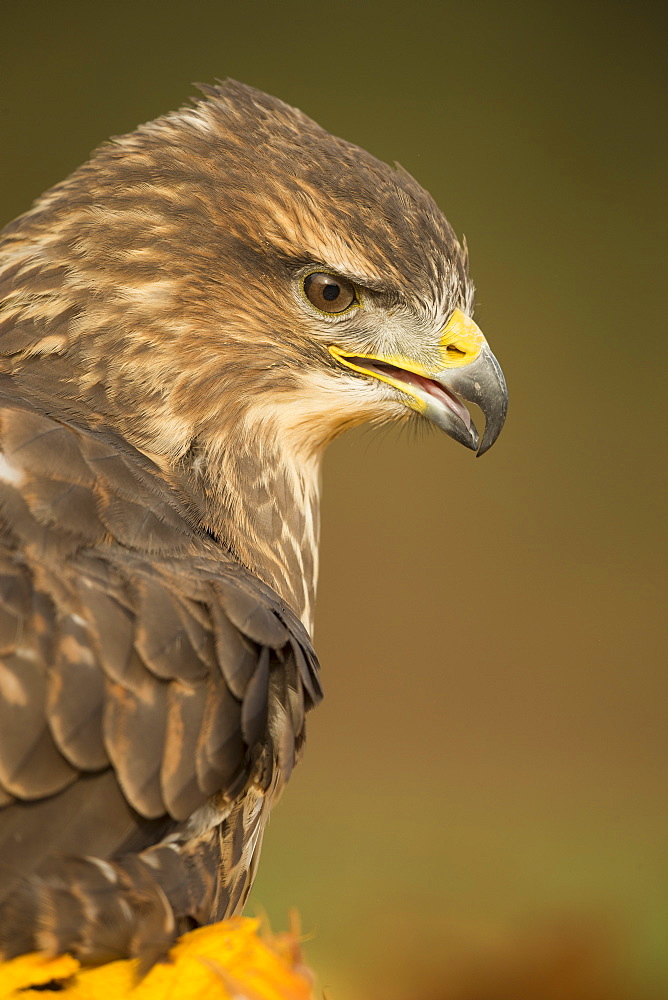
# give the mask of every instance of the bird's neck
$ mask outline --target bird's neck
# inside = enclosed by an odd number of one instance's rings
[[[320,373],[295,370],[279,338],[268,337],[259,350],[250,343],[245,325],[229,320],[223,332],[212,322],[208,340],[198,315],[188,314],[188,296],[177,295],[167,281],[146,282],[141,295],[130,295],[111,258],[104,258],[102,268],[84,256],[71,263],[69,245],[58,226],[47,227],[29,214],[0,241],[0,313],[12,343],[0,345],[0,370],[12,375],[17,387],[48,398],[49,412],[78,417],[91,428],[111,428],[157,463],[168,481],[191,501],[192,517],[213,532],[245,566],[274,589],[310,629],[317,573],[320,459],[324,446],[346,426],[366,416],[343,411],[337,382]],[[183,348],[190,334],[199,349]],[[35,261],[40,261],[39,284],[34,276]],[[178,301],[178,314],[169,312]]]
[[[127,413],[112,399],[103,396],[101,406],[88,396],[64,360],[54,357],[33,359],[25,365],[0,365],[0,370],[11,372],[16,390],[43,400],[50,414],[80,420],[94,431],[113,429],[158,466],[168,484],[179,493],[190,510],[193,523],[211,532],[234,557],[281,596],[308,629],[312,630],[318,563],[320,471],[322,450],[300,435],[286,433],[284,424],[294,430],[290,407],[285,408],[286,419],[253,419],[246,409],[232,406],[215,421],[215,430],[193,438],[189,422],[170,418],[168,411],[151,412],[129,407]]]
[[[318,567],[320,455],[296,455],[280,445],[280,441],[265,434],[243,432],[230,436],[229,447],[224,439],[216,442],[216,446],[197,450],[192,461],[192,477],[198,482],[198,492],[203,500],[205,525],[238,560],[278,593],[299,617],[308,629],[312,630]]]

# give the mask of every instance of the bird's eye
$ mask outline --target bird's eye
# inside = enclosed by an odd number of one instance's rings
[[[307,275],[303,282],[303,289],[306,296],[313,305],[320,310],[332,314],[344,312],[357,301],[357,297],[354,285],[345,279],[325,272],[315,272]]]

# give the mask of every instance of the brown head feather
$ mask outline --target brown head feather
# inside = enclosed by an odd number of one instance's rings
[[[315,548],[318,454],[341,429],[379,414],[373,393],[343,405],[334,387],[351,385],[326,349],[331,339],[331,317],[314,318],[294,291],[303,270],[319,266],[356,279],[374,304],[408,314],[417,332],[440,324],[456,306],[470,310],[472,295],[464,252],[431,197],[403,170],[394,170],[356,146],[332,136],[300,112],[250,87],[230,81],[205,90],[195,105],[164,116],[100,147],[86,164],[40,198],[32,209],[5,229],[0,244],[0,360],[32,392],[43,389],[70,411],[109,425],[161,463],[170,476],[178,463],[181,484],[205,511],[205,521],[244,562],[285,593],[278,577],[304,574],[302,560],[292,553],[290,570],[267,570],[286,519],[308,510],[308,526],[291,525],[295,551]],[[367,348],[379,342],[381,313],[370,309],[339,325],[341,336]],[[272,494],[249,523],[246,499],[253,490]],[[259,541],[248,536],[263,536],[262,553],[251,551]]]

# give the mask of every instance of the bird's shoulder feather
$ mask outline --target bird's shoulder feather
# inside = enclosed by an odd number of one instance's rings
[[[141,849],[214,804],[222,812],[252,784],[260,790],[289,776],[304,737],[304,714],[321,696],[316,658],[305,629],[277,595],[238,563],[199,527],[188,506],[153,463],[107,429],[87,427],[16,396],[8,379],[0,382],[0,855],[5,866],[16,862],[21,876],[40,867],[45,851],[108,856],[126,848]],[[48,838],[33,837],[33,849],[28,851],[29,832],[59,817]],[[85,800],[87,822],[78,815]]]

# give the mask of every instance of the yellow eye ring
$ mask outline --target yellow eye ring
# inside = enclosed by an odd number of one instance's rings
[[[328,315],[341,315],[360,305],[357,289],[349,280],[328,272],[320,271],[311,271],[302,278],[301,288],[304,296],[311,306]]]

